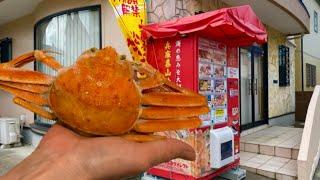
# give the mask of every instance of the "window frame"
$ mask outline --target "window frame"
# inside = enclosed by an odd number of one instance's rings
[[[40,24],[50,20],[58,16],[64,15],[65,14],[69,14],[81,11],[90,10],[97,10],[99,13],[99,28],[100,32],[99,36],[100,42],[99,47],[101,50],[102,46],[102,20],[101,5],[95,5],[91,6],[88,6],[77,8],[70,9],[58,12],[45,17],[41,19],[35,24],[34,29],[34,50],[36,50],[36,44],[37,40],[36,31],[38,27]],[[37,70],[36,65],[36,63],[34,63],[34,70]]]
[[[278,50],[278,55],[279,79],[279,87],[286,87],[290,86],[291,77],[290,76],[291,67],[290,56],[290,48],[287,46],[283,45],[279,45]]]
[[[33,49],[36,50],[37,34],[37,29],[39,25],[56,17],[59,16],[67,14],[69,14],[81,11],[90,10],[97,10],[99,15],[99,37],[100,42],[99,45],[100,50],[102,47],[102,17],[101,6],[99,3],[98,5],[88,6],[77,8],[70,9],[58,12],[45,17],[39,20],[34,26],[34,45]],[[37,66],[35,61],[33,69],[34,68],[35,72],[37,70]],[[38,119],[37,118],[37,114],[35,112],[34,114],[34,120]],[[48,126],[48,124],[41,124],[44,126]]]
[[[319,21],[318,23],[319,19],[317,11],[314,10],[314,15],[313,20],[314,26],[313,24],[314,28],[313,28],[315,33],[318,33],[319,29],[318,25],[319,27]]]
[[[11,59],[12,61],[13,47],[12,38],[7,37],[3,39],[0,39],[0,63],[5,63],[10,61]],[[4,60],[2,58],[1,45],[2,43],[6,43],[8,47],[8,59]]]
[[[310,88],[314,88],[316,85],[316,75],[317,77],[316,70],[316,66],[312,64],[306,63],[306,87]]]

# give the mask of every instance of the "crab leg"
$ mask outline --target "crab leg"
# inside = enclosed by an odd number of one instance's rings
[[[61,69],[62,67],[52,56],[46,55],[44,51],[35,50],[35,51],[27,53],[18,57],[14,59],[8,63],[6,63],[6,66],[13,67],[20,67],[26,64],[35,60],[39,61],[47,65],[52,68],[52,69],[57,70]]]
[[[142,113],[140,114],[140,118],[143,119],[152,119],[157,120],[166,119],[179,118],[188,117],[192,117],[207,113],[209,110],[207,106],[201,106],[199,107],[179,107],[175,108],[169,107],[147,107],[142,109]]]
[[[40,94],[33,93],[25,91],[10,87],[2,85],[0,85],[0,89],[2,89],[16,96],[33,103],[41,106],[44,105],[48,105],[48,100],[40,95]]]
[[[139,118],[133,129],[137,132],[142,133],[148,133],[181,129],[190,129],[199,127],[201,125],[201,121],[198,116],[209,112],[207,101],[205,97],[197,94],[190,90],[180,87],[166,79],[165,77],[147,64],[143,64],[137,67],[135,77],[138,84],[142,91],[141,102],[142,107]],[[133,139],[137,142],[140,138],[139,136],[138,139]]]
[[[47,85],[51,83],[53,79],[53,77],[39,72],[27,70],[19,69],[16,68],[23,66],[27,63],[34,61],[39,61],[47,65],[52,68],[52,69],[57,70],[61,69],[62,67],[54,58],[45,54],[45,52],[36,50],[36,51],[25,54],[7,63],[1,64],[0,67],[0,80],[5,81],[24,83],[37,84],[45,84]]]
[[[34,84],[20,83],[12,82],[0,81],[0,85],[8,86],[9,87],[18,89],[31,92],[36,93],[37,93],[41,94],[49,91],[49,86],[45,85]]]
[[[56,61],[53,57],[46,54],[45,53],[44,51],[35,50],[34,53],[34,55],[36,59],[37,60],[47,65],[53,69],[57,71],[58,70],[62,68],[62,65]]]
[[[181,129],[187,129],[196,128],[200,126],[201,124],[201,120],[197,117],[190,117],[192,118],[174,119],[168,119],[159,121],[151,120],[140,120],[135,124],[134,129],[135,131],[143,133],[148,133],[157,132],[174,130]]]
[[[40,72],[27,70],[12,68],[0,68],[0,80],[2,81],[6,81],[23,83],[38,84],[49,85],[53,81],[53,77],[42,73]]]
[[[159,73],[148,64],[143,64],[142,66],[138,67],[137,71],[137,78],[139,82],[139,86],[143,89],[141,90],[146,90],[154,88],[162,88],[166,86],[172,90],[169,91],[174,92],[178,92],[188,95],[186,94],[192,95],[196,95],[193,91],[180,87],[174,83],[165,78],[164,76]],[[146,75],[141,75],[141,73]]]
[[[0,89],[4,90],[16,96],[13,101],[17,104],[48,119],[56,119],[54,114],[46,110],[42,106],[48,105],[48,99],[43,95],[50,90],[50,86],[54,79],[53,77],[40,72],[22,69],[18,69],[22,66],[33,61],[38,61],[43,63],[55,70],[61,69],[62,67],[52,56],[46,55],[44,51],[37,51],[37,50],[18,57],[7,63],[0,64]]]
[[[142,97],[142,105],[167,106],[174,107],[178,106],[181,107],[203,106],[208,104],[205,97],[198,95],[188,95],[180,93],[166,92],[153,92],[151,93],[143,94]]]
[[[0,66],[5,67],[20,67],[25,64],[29,62],[31,62],[35,59],[34,58],[33,56],[34,52],[31,52],[27,53],[16,58],[7,63],[4,63],[0,65]]]
[[[14,103],[23,107],[35,113],[36,113],[45,118],[53,120],[57,118],[55,116],[54,114],[44,110],[44,109],[38,106],[18,97],[15,97],[13,100]]]
[[[15,103],[26,108],[43,116],[49,119],[53,119],[55,117],[50,113],[44,110],[40,107],[36,105],[48,105],[48,100],[41,95],[49,90],[49,85],[53,81],[53,77],[39,72],[20,69],[15,69],[35,60],[42,62],[52,68],[56,70],[60,69],[62,66],[55,60],[50,56],[45,55],[44,51],[35,51],[23,55],[7,63],[0,65],[0,88],[18,97],[14,99]]]
[[[131,141],[140,142],[148,142],[153,141],[166,139],[166,137],[162,136],[154,135],[150,135],[134,134],[128,134],[120,136],[127,140]]]

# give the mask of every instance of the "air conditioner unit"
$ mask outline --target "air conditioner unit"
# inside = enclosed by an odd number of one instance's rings
[[[0,118],[0,144],[2,144],[2,147],[6,145],[14,144],[16,143],[20,143],[20,122],[18,118],[8,118],[2,117],[4,118]]]
[[[234,135],[232,129],[229,127],[223,127],[225,128],[214,129],[210,130],[210,164],[211,168],[217,169],[222,167],[230,163],[234,162]]]

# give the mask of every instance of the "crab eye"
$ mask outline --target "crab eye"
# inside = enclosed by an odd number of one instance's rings
[[[143,73],[141,73],[137,71],[137,78],[139,79],[143,79],[147,78],[147,75]]]
[[[97,51],[99,49],[95,48],[92,48],[88,51],[91,51],[93,53]]]
[[[120,60],[126,60],[126,55],[120,55]]]

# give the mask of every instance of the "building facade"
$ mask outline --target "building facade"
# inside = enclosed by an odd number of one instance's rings
[[[265,124],[280,124],[294,121],[295,103],[295,84],[296,62],[297,44],[288,40],[288,36],[309,33],[309,16],[302,2],[298,0],[275,0],[257,1],[241,0],[237,1],[227,0],[159,0],[155,1],[147,0],[148,23],[156,23],[228,7],[249,4],[266,26],[268,33],[268,43],[257,48],[249,47],[243,47],[239,50],[241,69],[241,118],[242,130]],[[28,12],[2,12],[13,17],[0,22],[0,40],[8,37],[12,39],[12,56],[16,57],[35,48],[69,48],[71,58],[76,56],[87,47],[78,47],[72,42],[80,37],[85,42],[98,48],[110,45],[114,47],[122,54],[129,56],[129,52],[118,25],[112,8],[106,0],[33,0],[24,5],[20,3],[20,6],[28,6]],[[0,116],[18,116],[26,113],[28,124],[34,123],[34,114],[12,103],[12,96],[0,90]],[[286,69],[287,85],[280,86],[279,46],[286,47],[288,58]],[[8,9],[14,7],[14,2],[19,4],[20,0],[5,0],[0,3],[0,9]],[[78,32],[83,32],[85,36],[70,34],[71,28],[76,28]],[[61,43],[61,38],[68,38],[69,45]],[[84,30],[95,26],[99,27],[91,32]],[[248,89],[255,88],[255,94],[249,94]],[[253,77],[255,84],[246,83]],[[32,62],[27,68],[35,68]],[[67,66],[73,62],[65,62]],[[270,12],[274,12],[271,17]]]
[[[300,48],[297,54],[296,63],[297,63],[296,72],[296,79],[297,77],[296,86],[296,91],[313,91],[315,86],[316,85],[320,84],[320,53],[319,49],[320,43],[319,21],[320,6],[320,2],[316,0],[303,0],[304,3],[310,15],[310,33],[303,36],[302,41],[300,37],[300,39],[296,40],[297,44]],[[302,46],[302,57],[300,50]],[[303,66],[300,65],[303,64]]]
[[[244,130],[245,129],[266,123],[273,124],[293,124],[295,117],[295,73],[296,69],[295,64],[296,55],[299,47],[293,41],[289,40],[290,35],[304,34],[309,32],[309,16],[304,4],[300,1],[272,1],[274,0],[254,2],[243,0],[239,1],[219,0],[192,0],[182,1],[178,0],[174,1],[166,0],[160,1],[148,1],[147,5],[148,9],[148,19],[149,23],[156,23],[210,11],[226,7],[249,4],[266,26],[268,34],[268,42],[265,46],[260,48],[264,51],[263,56],[254,58],[253,66],[256,67],[255,70],[248,66],[251,60],[250,56],[256,55],[248,51],[248,47],[242,47],[243,51],[240,51],[241,77],[241,122]],[[289,83],[285,86],[280,85],[279,54],[279,46],[287,46],[289,50],[288,73]],[[251,88],[246,81],[251,78],[256,78],[257,95],[251,95],[247,90]],[[290,25],[284,25],[284,22],[290,22]],[[277,12],[270,16],[270,11]]]

